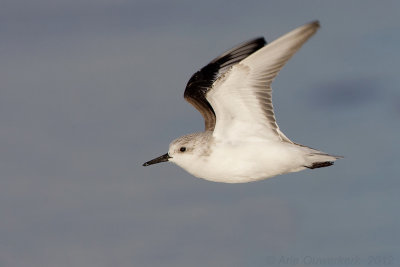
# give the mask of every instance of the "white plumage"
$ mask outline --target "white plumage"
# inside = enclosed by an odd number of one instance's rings
[[[312,169],[332,165],[335,160],[339,158],[305,146],[294,143],[281,132],[275,120],[271,96],[272,92],[271,83],[284,65],[319,28],[319,23],[316,21],[300,27],[290,32],[267,45],[262,38],[255,39],[240,45],[222,54],[192,76],[185,91],[185,98],[201,112],[205,120],[206,128],[204,132],[186,135],[175,140],[171,143],[168,153],[144,164],[145,166],[164,161],[172,161],[195,176],[217,182],[236,183],[260,180],[284,173],[299,171],[306,168]]]

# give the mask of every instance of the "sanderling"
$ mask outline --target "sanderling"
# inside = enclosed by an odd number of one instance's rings
[[[262,38],[257,38],[241,44],[217,57],[190,78],[185,89],[184,98],[196,108],[204,118],[206,131],[182,136],[171,142],[168,153],[147,162],[142,166],[168,161],[175,163],[193,175],[210,181],[230,183],[241,183],[260,180],[286,173],[329,166],[341,156],[331,155],[291,141],[279,128],[276,122],[271,97],[271,83],[283,66],[319,28],[319,21],[314,21],[291,31],[269,44]]]

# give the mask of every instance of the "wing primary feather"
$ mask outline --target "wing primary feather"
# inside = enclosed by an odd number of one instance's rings
[[[293,143],[290,139],[285,136],[279,128],[276,122],[272,101],[272,94],[271,83],[285,64],[316,31],[319,27],[319,23],[315,21],[295,29],[246,57],[238,64],[232,66],[224,76],[217,80],[212,90],[207,92],[207,99],[213,107],[218,120],[213,133],[214,137],[230,141],[241,140],[245,138],[262,136],[267,139],[283,141]],[[240,56],[241,49],[233,51]]]
[[[206,98],[206,94],[211,88],[216,79],[226,72],[230,68],[261,48],[265,46],[266,42],[264,38],[260,37],[248,41],[238,45],[222,54],[214,59],[207,65],[191,76],[187,84],[184,94],[184,98],[198,110],[203,116],[205,123],[205,131],[211,131],[214,129],[216,119],[214,110]]]

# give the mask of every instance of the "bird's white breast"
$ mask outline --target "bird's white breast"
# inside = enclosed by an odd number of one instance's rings
[[[300,151],[293,145],[280,142],[264,141],[260,142],[232,143],[216,142],[209,155],[205,157],[199,157],[187,163],[176,163],[193,175],[197,177],[216,182],[235,183],[239,183],[255,181],[265,179],[277,175],[304,169],[303,165],[304,161]]]

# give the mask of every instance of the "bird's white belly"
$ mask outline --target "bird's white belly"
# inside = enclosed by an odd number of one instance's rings
[[[193,162],[188,166],[183,166],[186,170],[195,176],[208,180],[217,182],[234,183],[241,183],[255,181],[265,179],[277,175],[297,171],[304,169],[304,159],[301,152],[293,145],[277,142],[256,142],[252,143],[240,144],[235,145],[229,144],[220,144],[215,146],[211,154],[206,157],[202,157],[197,162]]]

